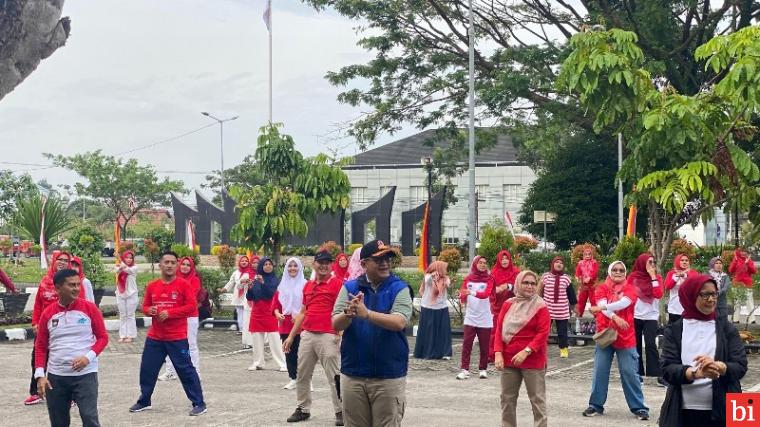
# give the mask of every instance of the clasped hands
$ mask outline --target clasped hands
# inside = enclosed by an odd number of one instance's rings
[[[694,367],[698,369],[693,374],[693,379],[708,378],[712,380],[717,379],[722,375],[725,375],[727,368],[726,364],[720,361],[716,361],[711,357],[704,355],[699,355],[694,360],[696,363]]]
[[[356,294],[358,295],[353,295],[349,293],[349,301],[347,305],[344,310],[344,315],[351,319],[356,318],[364,319],[368,319],[369,315],[369,311],[364,302],[364,295],[361,291]]]
[[[163,310],[159,312],[157,306],[151,306],[148,311],[148,315],[153,317],[157,317],[159,321],[163,321],[169,318],[169,314],[167,310]]]

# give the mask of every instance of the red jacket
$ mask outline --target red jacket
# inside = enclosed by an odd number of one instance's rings
[[[617,330],[618,335],[616,340],[611,346],[616,349],[627,349],[636,347],[636,337],[634,325],[634,316],[635,306],[637,299],[637,291],[634,286],[626,283],[623,287],[621,295],[616,296],[611,288],[605,284],[600,284],[596,289],[596,298],[597,302],[603,299],[609,304],[626,297],[632,302],[625,308],[613,312],[619,317],[626,321],[629,326],[625,331],[621,329],[609,318],[602,312],[595,314],[598,333],[610,327]]]
[[[158,341],[174,341],[187,339],[187,319],[197,312],[197,299],[191,285],[181,278],[176,277],[171,283],[165,283],[160,279],[150,282],[145,289],[143,304],[143,312],[147,314],[152,306],[156,306],[158,311],[152,318],[152,323],[148,331],[147,337]],[[168,312],[169,316],[166,320],[160,321],[158,315],[164,310]]]
[[[753,285],[753,276],[756,272],[756,268],[753,260],[750,257],[748,262],[741,260],[736,257],[735,256],[729,267],[729,271],[733,276],[733,281],[736,283],[741,283],[747,288],[751,288]]]
[[[497,319],[495,333],[494,352],[501,352],[504,360],[505,367],[525,369],[546,369],[548,357],[547,359],[548,338],[551,324],[551,320],[548,309],[545,307],[540,308],[532,318],[513,337],[508,344],[505,345],[502,338],[502,331],[504,318],[511,305],[511,301],[507,301],[503,305]],[[527,347],[530,347],[532,351],[519,367],[514,366],[511,360],[514,356]]]
[[[1,268],[0,271],[0,283],[1,283],[6,287],[6,291],[11,293],[15,293],[17,291],[12,281]]]
[[[593,288],[598,281],[598,275],[599,265],[597,261],[593,259],[589,260],[582,260],[578,262],[575,271],[575,275],[579,280],[579,287],[581,288],[585,287],[589,288]],[[583,282],[584,273],[590,277],[590,281],[586,283]]]
[[[665,285],[665,289],[669,290],[673,289],[676,283],[674,278],[675,270],[671,270],[666,274]],[[698,272],[692,269],[689,269],[684,280],[688,278],[699,274]]]

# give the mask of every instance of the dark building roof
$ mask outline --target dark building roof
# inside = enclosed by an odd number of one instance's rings
[[[347,169],[390,168],[420,167],[422,158],[432,156],[436,147],[445,148],[449,146],[450,141],[439,141],[434,128],[419,133],[356,155],[352,164],[343,167]],[[513,144],[511,136],[504,134],[497,136],[497,143],[491,148],[476,155],[476,164],[480,166],[493,166],[507,164],[518,164],[517,151]],[[424,143],[430,140],[435,140],[435,144],[431,146]],[[465,156],[463,163],[468,162]]]

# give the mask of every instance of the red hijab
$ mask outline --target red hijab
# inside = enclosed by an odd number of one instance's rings
[[[246,255],[242,255],[238,260],[238,270],[242,276],[243,274],[247,274],[252,281],[256,274],[256,272],[252,266],[252,260]],[[237,290],[238,297],[242,297],[242,296],[246,290],[243,287]],[[240,265],[243,259],[248,260],[248,266],[244,267]],[[259,258],[254,255],[252,257],[258,261]]]
[[[129,274],[125,271],[119,271],[117,278],[117,288],[120,293],[124,293],[126,289],[126,281]],[[134,253],[131,251],[125,251],[120,258],[122,262],[124,262],[127,266],[132,267],[134,264]],[[127,255],[132,255],[132,261],[130,262],[127,261]]]
[[[72,256],[71,259],[70,265],[72,265],[72,270],[73,269],[73,265],[77,265],[78,266],[75,270],[77,270],[79,274],[80,280],[84,281],[85,277],[84,268],[82,260],[78,257],[76,256]]]
[[[335,277],[344,280],[348,277],[349,258],[343,253],[339,253],[336,258],[332,265],[332,271]],[[339,263],[342,258],[346,261],[346,267],[340,267]]]
[[[679,272],[686,271],[686,270],[681,269],[680,265],[681,259],[685,258],[690,260],[688,256],[684,254],[679,254],[675,256],[673,264],[673,268],[675,272]]]
[[[716,310],[709,314],[705,314],[698,310],[696,306],[698,295],[705,283],[710,282],[717,286],[713,278],[707,274],[698,274],[686,278],[679,288],[678,293],[680,302],[684,309],[682,315],[683,319],[694,319],[702,321],[716,320]]]
[[[652,302],[654,298],[653,295],[652,279],[646,269],[647,261],[654,256],[647,252],[645,252],[638,256],[634,263],[632,271],[628,277],[627,282],[635,287],[637,291],[637,295],[639,299],[648,304]]]
[[[492,269],[491,274],[494,279],[496,285],[501,285],[507,283],[514,284],[516,277],[520,270],[519,268],[515,266],[511,253],[507,250],[502,250],[497,255],[495,263]],[[509,266],[505,268],[501,266],[501,260],[505,255],[509,260]]]
[[[192,257],[187,256],[180,259],[178,264],[181,265],[186,259],[190,265],[190,271],[186,274],[181,272],[181,267],[178,268],[177,272],[177,276],[184,279],[189,281],[198,276],[196,270],[194,261]]]
[[[484,271],[477,270],[477,265],[480,259],[485,258],[481,256],[476,256],[473,260],[471,266],[470,272],[466,278],[467,282],[480,283],[487,283],[487,282],[491,276],[488,270]]]

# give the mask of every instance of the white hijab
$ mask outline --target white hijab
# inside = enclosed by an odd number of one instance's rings
[[[302,309],[303,290],[306,280],[304,277],[304,268],[300,260],[294,257],[290,257],[285,264],[285,269],[283,273],[282,278],[278,287],[279,301],[283,308],[282,314],[294,316]],[[292,261],[296,263],[298,270],[295,277],[291,277],[286,269]]]

